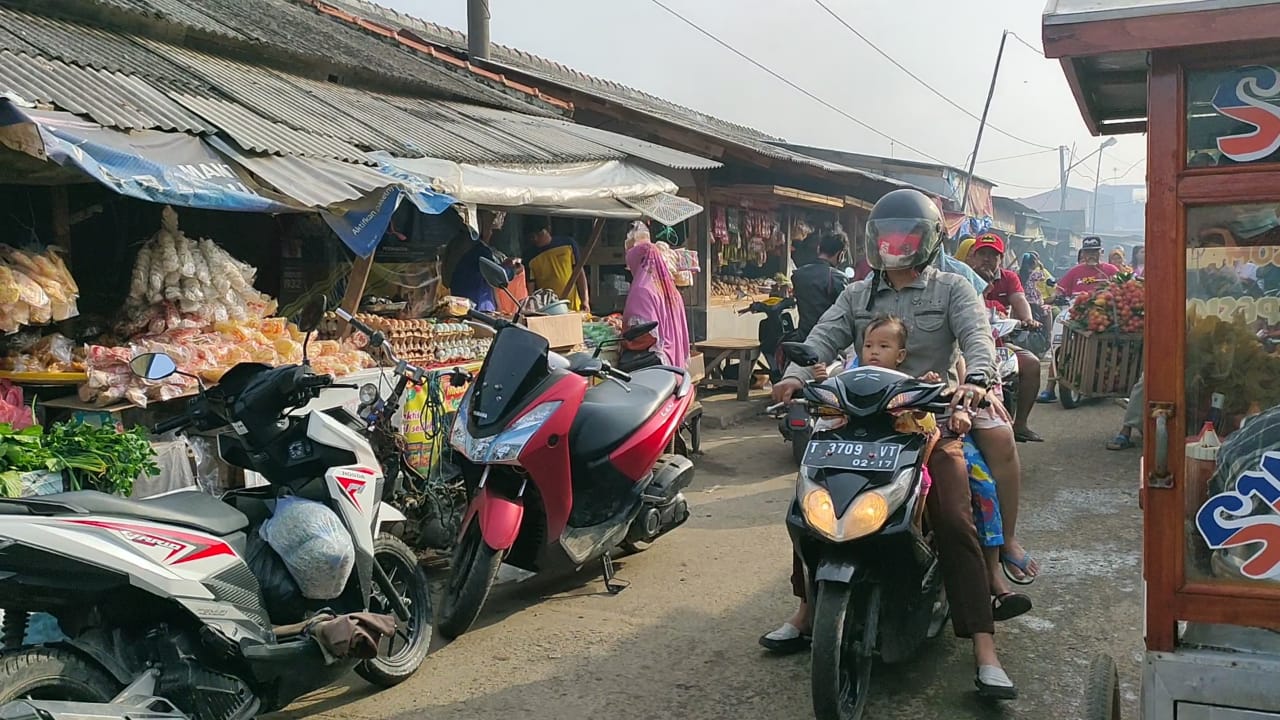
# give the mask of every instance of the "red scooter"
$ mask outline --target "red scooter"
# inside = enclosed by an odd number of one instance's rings
[[[682,368],[658,366],[627,373],[583,352],[567,358],[550,351],[546,338],[508,321],[472,311],[467,318],[498,330],[481,370],[474,379],[457,370],[453,382],[473,382],[460,402],[449,438],[463,470],[469,498],[436,624],[442,635],[452,640],[468,630],[478,615],[503,562],[531,572],[572,571],[592,561],[602,561],[607,590],[615,594],[626,586],[614,579],[612,553],[618,548],[634,553],[684,522],[690,514],[682,491],[694,477],[690,459],[668,453],[694,395],[690,375]],[[499,265],[482,259],[481,272],[488,284],[505,292],[508,277]]]

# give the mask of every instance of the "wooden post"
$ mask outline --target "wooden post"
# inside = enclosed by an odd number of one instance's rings
[[[559,297],[566,300],[577,283],[578,279],[584,271],[585,265],[597,246],[602,236],[606,221],[602,218],[597,218],[595,222],[587,246],[579,258],[567,284]]]
[[[348,283],[340,307],[354,316],[358,312],[360,301],[366,287],[369,275],[374,262],[374,255],[372,251],[368,257],[357,257],[354,262],[348,278]],[[342,334],[343,338],[348,336],[352,330],[348,324]]]
[[[54,242],[62,249],[69,253],[71,249],[71,221],[67,188],[63,186],[51,186],[52,225]]]

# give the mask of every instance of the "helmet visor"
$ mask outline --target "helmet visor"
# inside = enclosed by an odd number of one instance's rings
[[[868,262],[874,269],[885,270],[910,268],[926,263],[939,244],[937,223],[922,219],[905,219],[891,218],[869,221],[866,230],[866,254]]]

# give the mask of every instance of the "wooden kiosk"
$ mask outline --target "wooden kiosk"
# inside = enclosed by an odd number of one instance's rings
[[[1146,396],[1141,496],[1144,509],[1145,657],[1141,707],[1144,720],[1258,720],[1280,716],[1280,520],[1280,342],[1280,172],[1280,2],[1252,0],[1051,0],[1042,22],[1045,56],[1059,59],[1089,128],[1096,134],[1148,132]],[[1119,717],[1113,664],[1106,657],[1095,661],[1087,718]],[[1200,441],[1207,424],[1215,432]]]

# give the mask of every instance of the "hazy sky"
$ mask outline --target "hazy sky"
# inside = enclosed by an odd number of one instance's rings
[[[905,143],[962,168],[972,148],[978,122],[945,102],[890,63],[831,17],[813,0],[660,0],[665,4],[813,94],[897,140],[897,145],[792,89],[673,17],[651,0],[491,0],[493,41],[526,50],[597,76],[617,81],[684,105],[800,143],[882,155],[926,159],[901,146]],[[1040,48],[1042,0],[824,0],[830,8],[911,71],[976,116],[981,113],[1002,30],[1008,29]],[[1080,158],[1096,149],[1102,140],[1088,134],[1059,65],[1009,37],[976,172],[1001,184],[996,193],[1021,198],[1058,185],[1058,154],[1000,134],[991,125],[1043,146],[1074,145]],[[1144,182],[1145,136],[1132,134],[1104,152],[1101,181]],[[380,0],[383,4],[442,25],[466,29],[466,0]],[[1072,173],[1071,185],[1092,190],[1098,161],[1095,155]]]

